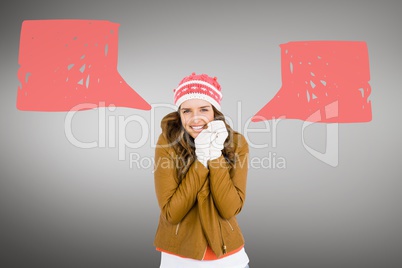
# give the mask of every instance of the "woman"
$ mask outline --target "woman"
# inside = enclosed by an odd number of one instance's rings
[[[158,140],[155,152],[155,170],[154,174],[156,195],[161,210],[158,227],[156,232],[154,244],[161,253],[161,268],[199,267],[240,268],[248,267],[249,260],[244,248],[244,239],[235,217],[241,210],[245,201],[248,166],[248,145],[243,135],[234,131],[225,121],[220,104],[222,97],[220,86],[216,78],[212,78],[205,74],[197,75],[193,73],[182,80],[174,92],[174,102],[178,110],[165,116],[161,121],[162,133]]]

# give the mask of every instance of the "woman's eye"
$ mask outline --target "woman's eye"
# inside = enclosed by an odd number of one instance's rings
[[[189,112],[189,110],[183,110],[183,112],[184,114]]]
[[[201,109],[202,112],[208,112],[208,109],[206,108]]]

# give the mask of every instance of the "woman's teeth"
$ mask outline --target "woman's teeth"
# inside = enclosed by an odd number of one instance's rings
[[[199,130],[203,129],[203,126],[192,126],[190,127],[194,130]]]

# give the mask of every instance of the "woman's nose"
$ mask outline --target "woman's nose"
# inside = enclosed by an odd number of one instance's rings
[[[196,116],[194,116],[192,122],[196,124],[200,122],[200,118]]]
[[[192,122],[196,124],[202,121],[205,121],[206,119],[207,118],[203,115],[196,112],[193,115]]]
[[[198,111],[194,111],[193,114],[192,120],[193,118],[192,122],[193,121],[199,120],[199,116],[200,118]]]

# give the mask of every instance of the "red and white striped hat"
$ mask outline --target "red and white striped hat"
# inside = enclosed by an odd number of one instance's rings
[[[216,109],[220,111],[221,109],[220,103],[222,98],[221,89],[216,77],[210,77],[205,74],[195,75],[197,74],[193,73],[191,75],[186,77],[180,82],[178,86],[174,91],[174,104],[178,107],[185,101],[191,99],[201,99],[207,101],[213,105]]]

